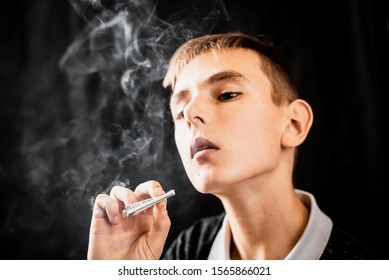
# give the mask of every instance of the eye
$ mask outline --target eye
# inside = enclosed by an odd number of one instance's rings
[[[237,92],[226,92],[221,94],[220,94],[217,99],[220,101],[227,101],[235,98],[239,96],[241,94]]]

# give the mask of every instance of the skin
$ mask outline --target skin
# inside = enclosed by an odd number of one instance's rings
[[[295,148],[305,140],[312,123],[313,117],[311,107],[301,99],[276,107],[271,98],[271,84],[261,68],[261,59],[255,52],[245,49],[210,51],[199,55],[186,65],[177,77],[170,104],[175,126],[175,141],[186,172],[194,187],[200,192],[213,194],[221,200],[226,211],[232,236],[231,259],[284,259],[301,236],[308,219],[308,211],[295,194],[292,179],[293,164]],[[153,191],[153,187],[140,186],[137,197],[131,191],[120,188],[113,189],[110,196],[97,197],[92,220],[88,258],[159,258],[170,226],[170,220],[163,206],[159,205],[145,214],[149,219],[145,226],[137,216],[130,219],[118,218],[118,222],[114,224],[115,218],[121,210],[120,204],[135,201],[141,196],[155,196],[162,193],[162,189]],[[190,147],[197,143],[204,148],[209,146],[213,148],[198,151]],[[154,186],[159,185],[156,181],[149,184]]]
[[[166,209],[166,201],[162,202],[140,214],[127,218],[122,218],[121,213],[125,205],[144,199],[157,196],[165,193],[159,183],[155,181],[148,181],[138,186],[134,192],[126,188],[120,187],[116,187],[112,188],[110,195],[102,194],[97,196],[94,206],[90,231],[88,251],[88,259],[159,259],[162,253],[163,248],[170,226],[170,221]]]

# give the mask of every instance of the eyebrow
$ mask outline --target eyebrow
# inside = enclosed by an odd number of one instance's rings
[[[241,79],[245,79],[245,77],[240,73],[236,71],[232,70],[225,70],[227,71],[222,71],[214,74],[207,78],[202,84],[208,85],[212,85],[222,81],[231,80]],[[184,89],[177,92],[172,92],[170,99],[170,105],[174,101],[180,100],[181,98],[185,97],[186,93],[187,95],[189,91],[190,90]]]
[[[222,81],[227,80],[231,80],[244,78],[244,76],[240,73],[236,71],[232,70],[229,70],[220,72],[217,73],[212,75],[208,78],[206,79],[204,83],[207,84],[211,84],[209,85]]]

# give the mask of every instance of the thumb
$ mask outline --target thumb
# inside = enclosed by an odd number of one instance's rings
[[[167,207],[167,202],[168,201],[164,200],[153,207],[153,225],[149,233],[148,237],[152,243],[156,245],[160,251],[160,255],[161,254],[170,229],[171,223],[166,207]]]

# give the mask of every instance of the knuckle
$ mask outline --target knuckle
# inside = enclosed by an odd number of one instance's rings
[[[149,185],[154,186],[159,186],[160,185],[158,181],[154,180],[149,180],[148,183]]]
[[[164,227],[168,230],[170,229],[171,225],[171,221],[169,217],[167,217],[167,218],[163,220]]]
[[[112,187],[110,191],[110,195],[114,194],[118,192],[120,188],[121,188],[123,187],[115,186],[113,187]]]
[[[151,181],[148,181],[149,186],[153,189],[155,190],[160,189],[162,189],[162,187],[159,182],[154,180],[149,180]]]
[[[102,193],[101,193],[97,195],[95,201],[96,202],[101,201],[105,199],[106,199],[107,195]]]

